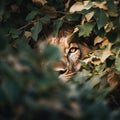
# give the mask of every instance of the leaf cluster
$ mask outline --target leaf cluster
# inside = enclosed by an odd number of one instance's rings
[[[109,104],[105,99],[108,94],[111,90],[116,85],[116,79],[118,84],[119,83],[120,69],[120,22],[120,11],[119,9],[120,5],[119,0],[96,0],[92,1],[90,0],[86,1],[74,0],[31,0],[33,1],[25,0],[1,0],[0,3],[0,120],[9,120],[13,119],[20,120],[31,120],[36,119],[51,120],[55,119],[59,120],[63,119],[64,120],[89,120],[87,119],[94,120],[92,119],[101,120],[120,120],[120,114],[119,110],[114,110],[107,105]],[[49,45],[45,47],[42,53],[38,54],[31,46],[38,40],[39,36],[46,26],[52,25],[54,35],[58,35],[59,30],[64,23],[75,23],[75,33],[79,37],[83,37],[89,39],[88,42],[95,50],[90,54],[80,61],[84,69],[77,74],[70,82],[66,83],[61,83],[57,76],[57,74],[53,71],[52,67],[52,63],[60,59],[60,52],[58,48]],[[117,106],[119,109],[120,105],[118,101],[112,99],[112,103],[115,103],[114,108]],[[108,77],[107,82],[106,80],[106,76]],[[111,78],[117,78],[114,80]],[[119,97],[117,93],[118,99]]]

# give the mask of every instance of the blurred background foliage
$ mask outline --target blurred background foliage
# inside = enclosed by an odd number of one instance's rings
[[[120,5],[119,0],[90,0],[86,1],[78,0],[8,0],[1,0],[0,3],[0,120],[35,120],[39,119],[46,120],[83,120],[120,120],[120,114],[119,109],[120,107],[120,90],[119,88],[120,68]],[[79,37],[84,37],[89,40],[88,43],[93,46],[94,51],[84,59],[80,61],[84,68],[83,70],[79,72],[69,83],[62,83],[58,80],[57,75],[51,68],[51,63],[60,59],[60,51],[56,48],[49,45],[45,47],[44,52],[39,54],[32,48],[34,44],[38,39],[41,32],[44,26],[52,24],[54,33],[56,36],[63,23],[68,23],[70,22],[77,23],[77,31]],[[90,39],[90,35],[95,35],[94,39]]]

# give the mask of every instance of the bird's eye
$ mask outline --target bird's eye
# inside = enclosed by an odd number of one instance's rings
[[[72,47],[71,49],[70,47],[69,53],[73,53],[77,51],[79,49],[76,47]]]

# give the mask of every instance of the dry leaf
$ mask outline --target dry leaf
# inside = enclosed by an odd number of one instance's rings
[[[32,37],[31,36],[31,32],[27,31],[26,30],[24,34],[26,38]]]
[[[106,32],[111,32],[109,31],[113,28],[113,24],[114,23],[110,22],[107,24],[106,25],[104,28]]]
[[[12,4],[11,6],[12,12],[17,13],[21,12],[20,11],[20,9],[18,5],[16,4]]]
[[[103,38],[99,36],[97,36],[94,40],[94,45],[99,44],[99,47],[102,48],[108,45],[109,43],[108,39],[107,38]]]
[[[105,62],[105,60],[110,56],[114,54],[111,52],[111,48],[112,44],[111,43],[107,43],[108,46],[106,48],[102,50],[96,50],[92,52],[94,53],[89,54],[87,58],[84,58],[83,63],[84,61],[87,65],[87,63],[92,63],[94,65],[100,65],[100,64]]]
[[[43,6],[41,10],[42,10],[43,13],[47,14],[49,18],[53,18],[51,19],[57,18],[58,15],[56,9],[54,7],[50,6]]]
[[[90,57],[86,58],[81,62],[83,62],[87,64],[90,62],[91,62],[92,58]]]
[[[94,65],[100,65],[101,61],[100,58],[92,58],[91,63]]]
[[[86,18],[83,16],[82,15],[81,25],[84,25],[86,21]]]
[[[99,8],[102,9],[107,10],[108,9],[106,3],[106,1],[102,1],[104,2],[92,2],[94,6]]]
[[[114,87],[118,85],[119,83],[120,76],[115,73],[115,72],[112,71],[108,73],[107,77],[107,81],[111,87]]]
[[[43,5],[47,3],[47,1],[45,0],[32,0],[33,3],[35,3]]]
[[[18,62],[18,61],[14,56],[10,55],[9,57],[8,55],[8,60],[14,67],[17,71],[22,72],[29,71],[30,69],[27,65],[23,65]]]
[[[104,48],[103,47],[108,45],[109,43],[108,39],[106,37],[102,42],[100,46],[100,48]]]
[[[70,13],[74,13],[74,12],[83,10],[84,8],[84,4],[83,6],[82,2],[77,2],[73,5],[72,5],[69,11]]]
[[[94,12],[91,12],[87,14],[86,13],[85,17],[88,23],[94,15]]]
[[[103,51],[101,58],[101,62],[104,63],[107,58],[112,55],[114,54],[111,52],[111,44],[109,43],[107,48],[104,50]]]
[[[95,45],[102,42],[104,39],[102,37],[98,36],[94,39],[94,45]]]
[[[94,65],[99,65],[101,62],[100,58],[97,57],[93,54],[95,53],[89,54],[89,57],[86,58],[82,61],[87,64],[89,63],[92,63]]]
[[[114,54],[111,52],[111,48],[112,44],[110,43],[108,43],[106,48],[102,50],[97,50],[93,53],[95,57],[96,56],[98,58],[100,58],[102,64],[103,63],[104,63],[107,58],[112,55]]]
[[[71,104],[70,105],[73,110],[79,111],[80,107],[79,106],[76,102],[71,102]]]
[[[87,4],[88,6],[89,1],[79,2],[78,0],[76,3],[72,5],[69,11],[71,13],[78,12],[76,11],[81,11],[85,9],[87,10],[91,8],[91,6],[88,7]]]
[[[69,0],[65,3],[65,7],[64,11],[68,11],[67,10],[69,7],[71,0]]]
[[[108,12],[107,10],[108,15],[112,17],[116,17],[119,16],[119,13],[115,12],[109,10]]]

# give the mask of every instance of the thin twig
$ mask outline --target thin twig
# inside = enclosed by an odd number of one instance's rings
[[[56,12],[58,13],[68,15],[66,14],[71,14],[69,12],[57,11]]]
[[[36,19],[38,20],[34,20],[23,26],[17,29],[18,30],[22,30],[29,26],[30,25],[34,24],[36,22],[40,21],[40,19]]]
[[[34,20],[19,28],[16,30],[22,30],[29,26],[30,25],[34,24],[36,22],[40,21],[40,19],[36,19],[38,20]],[[65,14],[65,15],[70,13],[68,12],[56,11],[57,12],[52,12],[53,14],[56,13]],[[50,13],[51,13],[51,12],[50,11]]]

